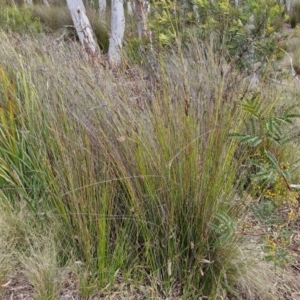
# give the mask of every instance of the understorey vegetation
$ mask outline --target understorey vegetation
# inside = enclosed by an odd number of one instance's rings
[[[152,1],[148,19],[148,29],[151,34],[140,38],[136,33],[136,15],[126,12],[126,27],[122,53],[122,64],[116,68],[107,63],[110,32],[109,13],[100,22],[98,1],[84,1],[100,50],[99,56],[92,58],[80,46],[66,5],[49,1],[49,8],[40,3],[22,6],[0,0],[0,294],[2,299],[11,299],[18,277],[27,288],[26,293],[34,299],[63,299],[64,294],[81,299],[204,299],[293,299],[300,288],[299,273],[293,273],[299,259],[300,240],[298,224],[299,220],[299,82],[291,40],[285,30],[291,20],[283,4],[278,1],[251,1],[237,6],[238,1],[210,1],[200,0],[184,5],[183,1]]]

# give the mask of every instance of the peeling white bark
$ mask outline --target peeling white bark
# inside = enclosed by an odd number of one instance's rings
[[[93,33],[88,17],[87,17],[85,8],[83,4],[82,0],[67,0],[68,7],[76,30],[77,34],[82,45],[87,52],[94,55],[98,52],[98,46],[96,42],[95,41]]]
[[[109,62],[112,67],[116,67],[121,65],[121,56],[122,44],[124,35],[125,27],[125,20],[124,11],[123,0],[112,0],[111,15],[111,34],[109,47],[108,54],[109,58]]]

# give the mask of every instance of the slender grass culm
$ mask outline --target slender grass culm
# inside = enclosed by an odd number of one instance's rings
[[[81,289],[87,299],[96,291],[114,289],[116,281],[151,286],[145,297],[163,298],[180,296],[186,299],[205,298],[220,299],[228,293],[236,294],[235,289],[244,273],[245,259],[240,259],[240,237],[237,232],[237,221],[243,211],[243,201],[238,192],[240,164],[245,158],[236,156],[238,141],[229,138],[230,133],[239,131],[245,114],[238,105],[248,88],[238,71],[223,73],[222,57],[216,57],[208,46],[194,42],[184,48],[155,54],[152,63],[156,67],[145,76],[144,71],[138,68],[114,74],[107,70],[88,65],[75,43],[52,45],[42,51],[33,51],[44,43],[28,38],[21,43],[0,33],[0,96],[2,100],[0,115],[0,181],[5,201],[17,210],[20,204],[34,216],[40,232],[50,232],[54,243],[48,242],[47,257],[61,267],[75,261],[82,266],[82,272],[77,278],[83,278]],[[45,265],[43,277],[31,276],[35,284],[54,272]],[[21,250],[29,254],[37,245],[29,239]],[[49,294],[53,292],[58,282],[48,283]],[[22,262],[34,262],[22,258]]]

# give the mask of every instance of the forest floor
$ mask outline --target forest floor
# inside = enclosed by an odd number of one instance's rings
[[[247,247],[251,255],[265,257],[266,253],[263,249],[266,245],[266,240],[273,241],[278,251],[278,258],[274,257],[274,261],[268,263],[274,266],[274,287],[278,290],[282,290],[282,295],[277,299],[294,300],[300,300],[300,201],[297,208],[298,214],[298,218],[292,222],[286,223],[290,209],[287,205],[279,211],[262,220],[256,212],[250,212],[240,225],[239,232],[246,237]],[[159,295],[149,298],[152,287],[145,284],[138,287],[134,287],[124,282],[121,276],[117,280],[114,287],[107,292],[101,293],[97,293],[91,297],[82,297],[81,294],[78,280],[72,270],[66,270],[63,277],[59,279],[60,281],[61,290],[56,298],[58,300],[81,300],[88,299],[92,300],[113,299],[115,300],[128,299],[134,300],[145,299],[182,299],[179,295],[179,289],[173,291],[173,296],[168,298]],[[3,300],[41,300],[36,296],[34,287],[29,282],[21,269],[12,274],[8,277],[6,283],[0,287]],[[284,273],[276,271],[276,264],[285,264]],[[233,296],[227,296],[231,300],[238,300]],[[265,210],[261,206],[259,210]],[[260,298],[255,297],[254,299],[260,300]],[[258,264],[257,269],[261,268]]]

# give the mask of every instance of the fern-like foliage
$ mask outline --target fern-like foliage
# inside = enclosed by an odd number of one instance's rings
[[[262,100],[258,97],[253,97],[241,105],[241,109],[245,112],[245,123],[242,132],[234,132],[229,136],[238,140],[242,147],[247,147],[247,158],[246,164],[251,170],[251,174],[249,174],[249,179],[262,182],[267,185],[274,184],[279,177],[283,178],[288,188],[291,175],[288,171],[282,168],[281,155],[283,151],[283,146],[292,141],[299,136],[299,132],[295,131],[293,127],[295,119],[300,118],[300,113],[297,112],[299,106],[295,105],[291,105],[283,108],[268,104],[264,105]]]
[[[245,126],[245,132],[241,134],[232,134],[238,138],[242,144],[247,143],[253,147],[257,146],[264,141],[272,142],[278,145],[283,145],[295,138],[297,134],[288,129],[286,125],[293,125],[295,119],[300,118],[300,114],[295,112],[298,108],[295,104],[278,111],[274,108],[269,108],[269,105],[263,106],[262,102],[259,98],[255,98],[246,101],[246,103],[241,105],[244,112],[248,114]]]
[[[221,244],[232,243],[236,237],[237,227],[237,225],[235,221],[225,212],[220,212],[215,216],[215,220],[214,221],[210,226],[212,230],[213,230],[217,237],[217,244]]]

